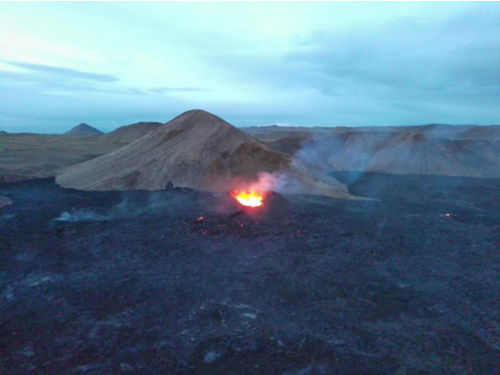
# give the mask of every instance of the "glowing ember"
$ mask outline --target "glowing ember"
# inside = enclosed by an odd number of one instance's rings
[[[240,203],[243,205],[253,207],[263,206],[263,202],[264,194],[260,192],[254,191],[246,192],[248,191],[233,191],[229,194],[233,197]]]

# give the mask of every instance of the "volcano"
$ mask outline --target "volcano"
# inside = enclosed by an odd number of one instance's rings
[[[157,129],[150,132],[134,142],[108,154],[70,167],[62,172],[56,180],[60,186],[82,190],[161,190],[171,185],[212,192],[220,192],[257,181],[262,173],[267,173],[268,177],[279,176],[279,184],[272,187],[285,193],[314,194],[338,198],[352,198],[348,193],[346,186],[332,178],[314,175],[292,156],[272,150],[264,144],[220,118],[203,110],[191,110],[180,115]]]

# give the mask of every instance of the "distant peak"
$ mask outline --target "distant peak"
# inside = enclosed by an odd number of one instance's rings
[[[204,124],[209,123],[226,123],[226,121],[219,117],[211,113],[204,110],[198,109],[192,109],[194,110],[189,110],[183,113],[172,120],[168,122],[170,122],[175,120],[190,123]]]
[[[214,118],[222,120],[217,116],[207,111],[199,109],[195,109],[184,112],[178,117],[189,117],[208,118]]]
[[[86,135],[99,134],[103,134],[103,132],[85,123],[80,123],[80,124],[76,126],[69,131],[63,134],[70,135]]]
[[[214,115],[209,112],[201,109],[192,109],[187,111],[180,115],[189,114],[207,114]]]

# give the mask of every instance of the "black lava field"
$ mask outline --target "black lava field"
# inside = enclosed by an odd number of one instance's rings
[[[352,194],[373,200],[338,200],[315,196],[271,196],[263,209],[229,212],[217,210],[221,197],[185,189],[172,189],[155,192],[87,192],[61,189],[52,179],[0,184],[0,193],[15,203],[0,209],[0,374],[264,374],[302,375],[309,374],[500,374],[500,180],[422,176],[396,176],[376,174],[336,173],[335,177],[349,185]]]

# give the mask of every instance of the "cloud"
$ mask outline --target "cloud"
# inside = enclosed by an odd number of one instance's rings
[[[6,64],[31,71],[35,72],[46,73],[53,75],[58,76],[66,77],[76,79],[89,80],[103,82],[116,82],[120,80],[120,79],[113,75],[89,72],[86,72],[69,68],[54,66],[21,62],[11,61],[2,60],[1,62]]]
[[[76,79],[62,79],[53,75],[44,75],[34,74],[30,72],[19,72],[4,70],[0,70],[0,78],[5,86],[9,85],[11,90],[26,90],[32,92],[59,94],[64,93],[68,94],[73,93],[102,93],[100,94],[110,93],[126,95],[148,95],[147,91],[131,87],[124,87],[110,86],[105,83]]]
[[[76,79],[62,79],[53,75],[46,75],[34,74],[31,72],[22,72],[3,70],[0,69],[0,80],[12,90],[26,90],[33,94],[37,92],[41,94],[53,94],[57,95],[61,94],[82,93],[113,94],[124,95],[145,96],[155,94],[172,94],[186,92],[206,92],[211,90],[201,88],[191,87],[161,87],[149,89],[144,89],[119,85],[110,85],[106,83]]]
[[[343,31],[328,29],[317,30],[296,40],[285,53],[260,56],[232,53],[209,52],[207,57],[214,66],[220,66],[231,79],[243,87],[258,84],[267,92],[281,93],[281,97],[288,95],[290,100],[296,100],[289,112],[291,122],[305,124],[292,110],[300,105],[310,124],[339,125],[415,124],[433,122],[456,123],[487,123],[498,122],[500,113],[496,103],[500,102],[500,34],[500,7],[482,5],[472,6],[466,11],[449,16],[432,14],[428,17],[401,17],[382,24],[358,25]],[[304,101],[297,101],[300,96]]]
[[[326,96],[339,98],[346,95],[369,96],[396,102],[411,100],[430,102],[445,102],[467,100],[483,102],[485,97],[493,95],[497,100],[500,93],[498,89],[500,73],[500,39],[492,36],[500,35],[500,25],[497,21],[500,17],[500,12],[485,13],[483,8],[451,18],[443,22],[435,22],[418,19],[405,18],[376,29],[362,29],[342,35],[334,34],[330,32],[317,32],[296,49],[284,57],[284,63],[297,67],[298,83],[309,86],[316,89]]]

